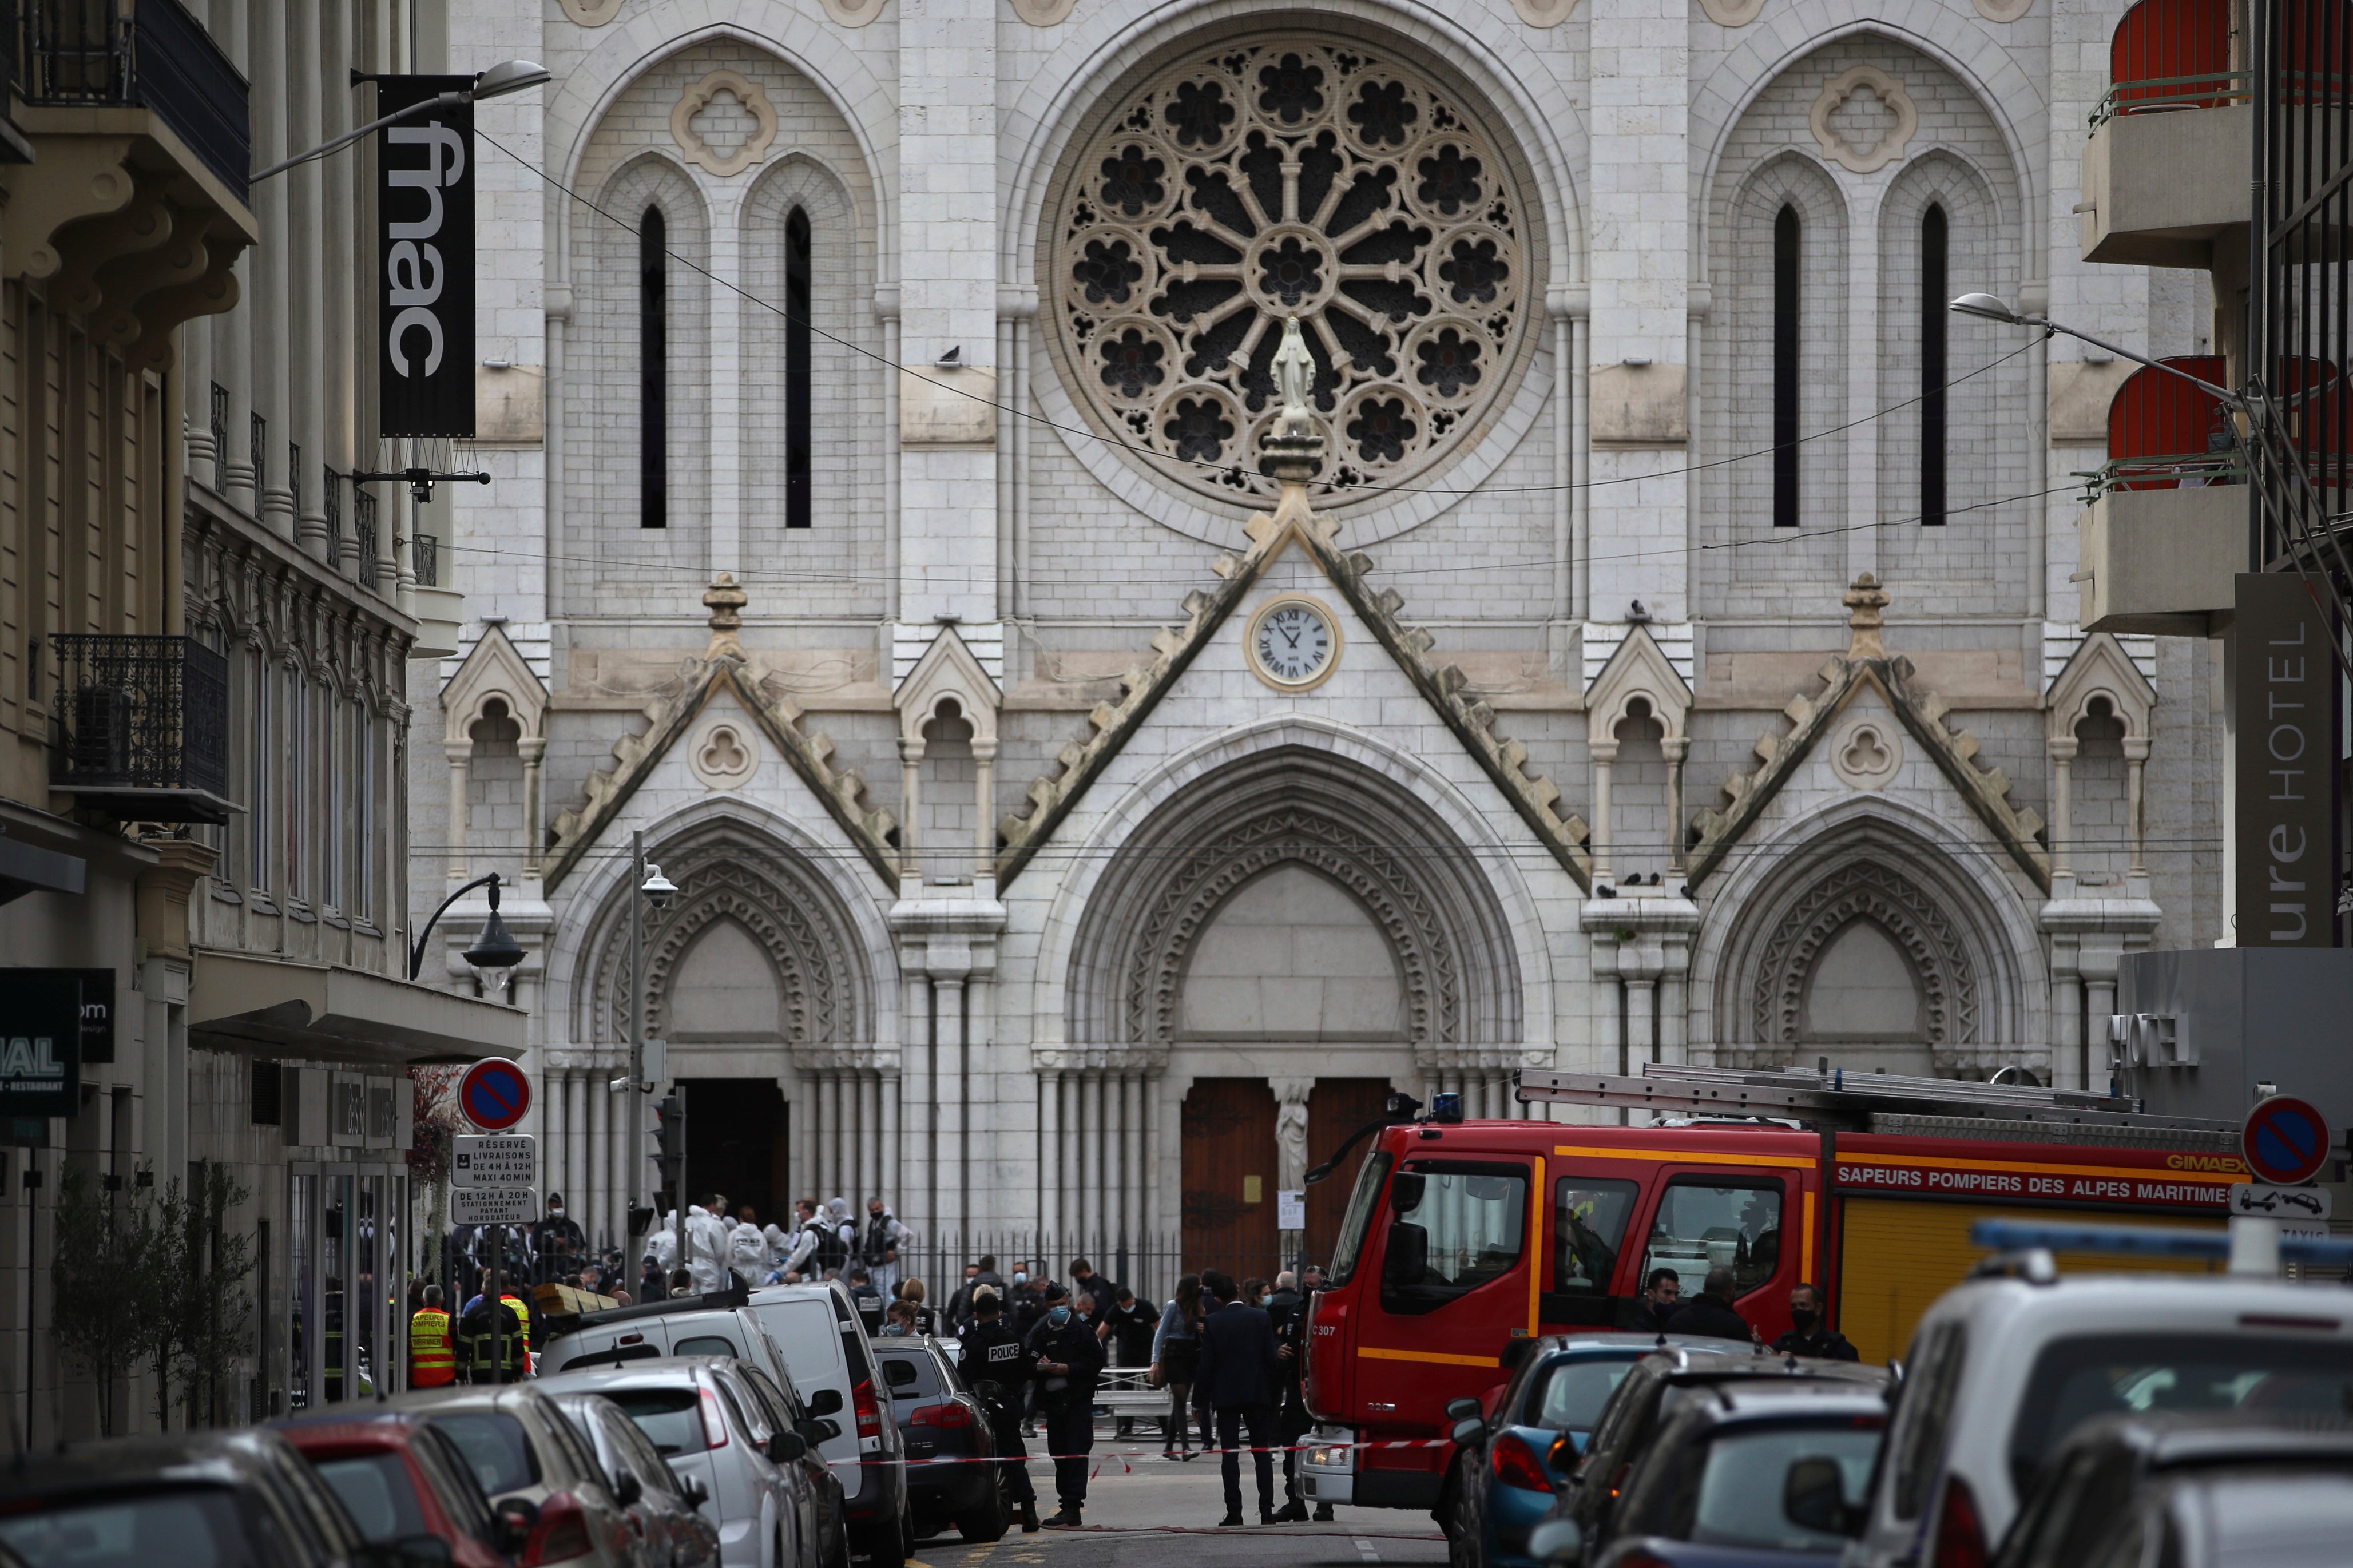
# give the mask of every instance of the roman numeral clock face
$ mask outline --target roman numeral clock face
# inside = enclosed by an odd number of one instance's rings
[[[1250,625],[1247,647],[1253,668],[1262,679],[1280,689],[1303,689],[1320,683],[1330,672],[1339,651],[1340,637],[1333,618],[1320,605],[1305,598],[1289,597],[1272,601],[1261,610]]]

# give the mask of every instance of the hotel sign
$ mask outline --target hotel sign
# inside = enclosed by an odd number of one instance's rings
[[[2334,943],[2337,885],[2333,805],[2337,743],[2329,619],[2299,574],[2238,574],[2234,594],[2235,811],[2235,945],[2242,947],[2332,947]]]

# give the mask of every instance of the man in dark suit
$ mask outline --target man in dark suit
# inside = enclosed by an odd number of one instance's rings
[[[1240,1451],[1245,1425],[1254,1462],[1261,1523],[1275,1521],[1272,1450],[1277,1444],[1275,1401],[1282,1368],[1271,1322],[1265,1311],[1241,1304],[1232,1276],[1212,1269],[1201,1275],[1204,1295],[1214,1296],[1221,1305],[1202,1319],[1198,1389],[1214,1414],[1222,1461],[1226,1512],[1221,1526],[1242,1525]]]
[[[1683,1301],[1670,1320],[1667,1331],[1679,1335],[1715,1337],[1744,1342],[1756,1341],[1756,1331],[1736,1310],[1733,1303],[1736,1284],[1734,1269],[1720,1265],[1708,1270],[1701,1295]]]

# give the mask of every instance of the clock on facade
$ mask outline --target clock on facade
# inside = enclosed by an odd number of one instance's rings
[[[1302,691],[1317,686],[1331,675],[1340,652],[1342,637],[1336,620],[1321,603],[1302,595],[1284,595],[1267,602],[1251,618],[1246,635],[1246,647],[1251,668],[1262,681],[1282,691]]]

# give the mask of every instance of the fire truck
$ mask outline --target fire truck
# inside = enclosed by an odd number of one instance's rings
[[[2129,1100],[2085,1092],[1885,1075],[1648,1067],[1641,1077],[1523,1071],[1517,1100],[1616,1109],[1629,1126],[1541,1120],[1462,1121],[1458,1096],[1438,1095],[1428,1112],[1403,1094],[1308,1179],[1334,1175],[1356,1143],[1366,1143],[1310,1324],[1304,1392],[1316,1425],[1302,1479],[1315,1501],[1434,1510],[1453,1460],[1445,1406],[1507,1379],[1513,1340],[1630,1326],[1643,1283],[1656,1268],[1674,1268],[1688,1298],[1718,1266],[1733,1270],[1736,1308],[1765,1345],[1789,1330],[1788,1290],[1802,1280],[1827,1287],[1831,1321],[1871,1363],[1902,1354],[1919,1316],[1978,1261],[1968,1233],[1979,1218],[2081,1215],[2206,1228],[2226,1226],[2232,1184],[2247,1182],[2234,1123],[2141,1114]],[[2168,1259],[2101,1258],[2096,1268],[2212,1268]]]

